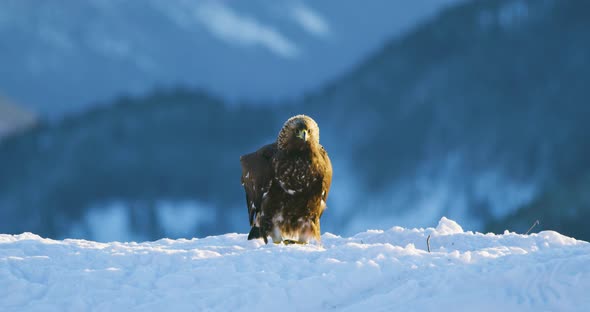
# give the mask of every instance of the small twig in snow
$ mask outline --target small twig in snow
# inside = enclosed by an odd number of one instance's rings
[[[532,225],[527,231],[525,234],[526,235],[528,235],[531,230],[537,225],[540,223],[539,220],[536,220]]]
[[[430,254],[430,241],[431,235],[429,234],[426,241],[427,243],[427,249]]]

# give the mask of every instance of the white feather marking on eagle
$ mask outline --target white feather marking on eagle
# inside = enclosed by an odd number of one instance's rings
[[[294,195],[296,192],[297,191],[289,189],[284,185],[286,184],[282,181],[279,181],[280,183],[281,188],[287,193],[291,195]]]
[[[275,215],[272,220],[273,222],[274,223],[281,222],[285,221],[284,220],[282,213],[278,213],[280,214]]]

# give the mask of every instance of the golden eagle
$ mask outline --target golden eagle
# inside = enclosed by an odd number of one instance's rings
[[[304,115],[297,115],[287,120],[280,131],[276,142],[264,146],[255,152],[240,157],[242,172],[241,180],[245,190],[251,230],[247,239],[262,238],[267,244],[267,238],[269,234],[274,243],[308,243],[312,237],[320,243],[320,218],[326,206],[326,200],[329,192],[332,176],[332,169],[330,160],[326,152],[319,142],[319,127],[313,119]]]

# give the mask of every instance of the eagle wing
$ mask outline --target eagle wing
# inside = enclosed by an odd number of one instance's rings
[[[256,216],[260,214],[262,207],[262,202],[264,195],[268,191],[274,175],[272,160],[277,150],[277,145],[275,143],[264,146],[255,152],[241,156],[240,159],[242,170],[241,182],[245,189],[249,220],[251,227],[255,227]]]
[[[325,208],[327,200],[327,197],[330,189],[332,178],[332,165],[327,153],[323,147],[321,147],[320,150],[320,154],[322,158],[325,165],[323,177],[322,182],[322,196],[321,198],[323,202],[322,205],[322,213]]]

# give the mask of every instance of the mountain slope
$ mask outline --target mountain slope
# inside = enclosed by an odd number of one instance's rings
[[[137,98],[126,98],[111,106],[47,125],[0,145],[0,232],[15,233],[32,230],[46,237],[83,237],[93,239],[155,239],[161,237],[203,236],[244,230],[247,226],[243,191],[239,184],[239,156],[275,139],[281,124],[289,117],[303,112],[312,116],[321,127],[321,141],[333,159],[334,175],[328,208],[322,220],[322,230],[348,235],[370,227],[427,226],[446,214],[473,229],[512,230],[523,234],[537,218],[542,222],[536,230],[553,230],[582,239],[590,239],[590,233],[582,217],[589,208],[584,193],[590,155],[588,89],[583,82],[590,80],[590,42],[586,38],[590,23],[586,1],[477,1],[453,8],[400,40],[394,40],[366,62],[338,80],[299,101],[279,106],[246,104],[231,106],[205,92],[171,90]],[[561,188],[569,188],[568,194],[531,213],[521,213],[548,198],[561,194]],[[572,216],[560,212],[573,204],[576,208]]]
[[[177,311],[229,311],[274,310],[289,311],[314,310],[362,311],[384,309],[393,311],[455,309],[492,311],[522,311],[551,310],[584,311],[590,302],[586,290],[590,285],[590,245],[551,231],[526,236],[509,233],[499,235],[464,232],[457,223],[443,217],[436,228],[418,229],[392,228],[386,231],[367,231],[345,239],[328,233],[323,235],[323,246],[313,245],[296,246],[264,245],[259,241],[246,241],[246,234],[233,234],[188,240],[164,240],[140,243],[99,243],[81,240],[54,241],[28,233],[20,235],[0,235],[0,286],[11,291],[0,294],[0,307],[9,310],[71,310],[126,311],[133,309],[156,311],[171,309]],[[431,235],[431,254],[426,249],[426,237]]]
[[[542,193],[531,202],[512,213],[504,217],[489,223],[486,227],[487,230],[494,231],[506,228],[515,228],[524,229],[532,223],[531,220],[538,220],[542,223],[544,228],[560,228],[565,229],[574,236],[579,237],[583,237],[587,236],[587,226],[585,221],[590,217],[590,196],[588,192],[590,188],[590,170],[581,170],[581,176],[561,184],[556,184],[546,188]]]
[[[33,127],[37,124],[37,118],[34,114],[22,109],[23,108],[18,107],[1,96],[0,97],[0,141],[6,137],[27,129]]]
[[[312,114],[321,114],[333,118],[332,128],[337,128],[342,137],[358,138],[359,147],[351,144],[352,162],[366,182],[358,192],[356,205],[369,208],[358,212],[351,220],[362,220],[368,216],[385,221],[382,226],[395,221],[408,226],[436,220],[442,212],[469,224],[501,218],[530,203],[547,188],[573,180],[587,171],[587,160],[590,156],[590,145],[585,137],[589,130],[586,122],[590,109],[586,102],[590,95],[584,82],[590,78],[590,61],[584,55],[590,54],[590,41],[583,39],[590,24],[588,3],[572,1],[478,1],[452,9],[400,40],[393,41],[379,53],[345,77],[323,91],[308,97],[306,106]],[[357,223],[355,229],[362,229],[362,221]],[[513,229],[524,232],[528,226]]]
[[[230,111],[216,99],[195,92],[173,91],[155,94],[141,100],[122,99],[115,105],[54,124],[46,124],[0,146],[1,169],[0,184],[2,188],[0,199],[2,231],[12,233],[33,229],[48,236],[57,237],[69,236],[94,237],[83,217],[94,210],[104,210],[108,207],[125,205],[123,212],[117,207],[113,213],[125,213],[131,219],[128,232],[135,233],[144,239],[173,235],[164,231],[158,212],[164,206],[192,202],[194,209],[207,209],[206,205],[237,208],[237,198],[242,199],[239,181],[239,156],[259,144],[279,127],[279,123],[265,122],[276,119],[265,109],[240,108]],[[234,226],[239,212],[214,209],[203,211],[203,218],[210,221],[202,225],[199,219],[183,233],[222,233]],[[75,232],[71,232],[73,222],[82,222]],[[102,225],[97,225],[101,232],[109,231]],[[90,222],[109,222],[86,220]]]
[[[246,4],[234,1],[216,1],[152,0],[137,2],[113,0],[65,1],[59,5],[31,0],[1,1],[0,6],[0,41],[4,43],[0,53],[0,86],[11,97],[46,116],[57,117],[103,103],[123,94],[139,96],[147,94],[155,87],[173,87],[180,86],[203,89],[224,99],[233,101],[245,98],[251,100],[296,97],[333,79],[359,62],[390,38],[402,34],[457,0],[420,0],[403,4],[380,0],[359,4],[332,0],[319,2],[294,0],[268,1],[252,0]],[[353,20],[364,20],[354,24]]]

